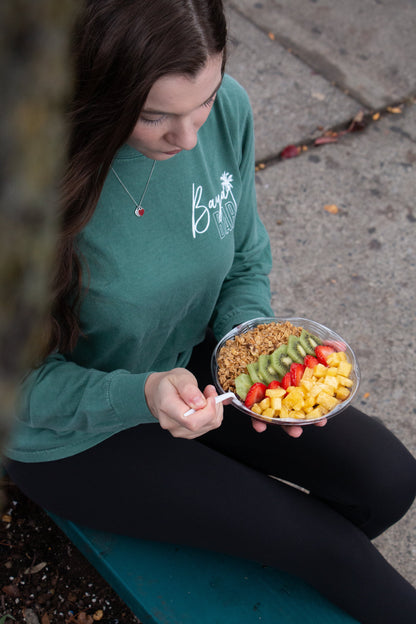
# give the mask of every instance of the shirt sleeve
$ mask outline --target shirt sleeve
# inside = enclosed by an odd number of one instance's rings
[[[148,374],[134,374],[121,369],[110,372],[84,368],[57,353],[48,357],[40,367],[30,372],[24,380],[20,392],[16,420],[17,428],[21,427],[20,443],[26,436],[29,450],[36,452],[37,443],[41,448],[42,432],[47,432],[48,437],[56,433],[56,439],[65,438],[70,439],[72,433],[77,432],[104,438],[111,434],[144,422],[156,422],[145,401],[144,386]],[[9,456],[19,458],[11,447]]]
[[[212,319],[212,326],[215,334],[219,339],[234,326],[244,321],[263,316],[269,317],[274,315],[270,302],[271,298],[269,276],[272,266],[270,242],[267,232],[258,214],[256,197],[255,178],[254,134],[252,112],[247,99],[245,116],[239,132],[240,172],[242,191],[234,233],[235,241],[235,252],[233,264],[223,284]]]

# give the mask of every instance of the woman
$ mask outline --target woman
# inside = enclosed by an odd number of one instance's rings
[[[352,408],[323,427],[268,427],[215,403],[216,390],[211,384],[209,368],[212,345],[233,326],[254,317],[271,315],[268,275],[271,268],[269,240],[256,212],[252,114],[245,92],[225,73],[226,27],[221,0],[90,0],[81,16],[75,38],[76,68],[67,165],[62,194],[63,214],[49,336],[45,357],[25,380],[19,410],[19,418],[8,450],[10,475],[28,496],[50,511],[84,525],[143,538],[185,543],[252,559],[297,574],[363,623],[413,623],[416,606],[416,591],[378,553],[369,541],[399,519],[413,502],[416,486],[416,460],[384,426]],[[299,484],[309,495],[268,475]],[[192,416],[183,416],[190,407],[196,410]]]

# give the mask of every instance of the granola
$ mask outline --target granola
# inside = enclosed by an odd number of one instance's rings
[[[218,379],[224,391],[235,391],[235,379],[239,374],[247,372],[246,365],[257,360],[261,354],[270,354],[282,344],[287,343],[290,334],[298,336],[302,333],[302,328],[293,326],[289,321],[282,323],[278,323],[274,322],[265,324],[260,324],[247,332],[237,335],[233,338],[227,340],[220,350],[217,357]]]

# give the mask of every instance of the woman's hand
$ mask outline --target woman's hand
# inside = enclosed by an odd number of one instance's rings
[[[303,432],[303,428],[298,425],[284,425],[283,428],[288,435],[292,437],[297,438],[301,436]],[[252,417],[252,425],[255,430],[259,433],[264,432],[267,428],[267,424]],[[322,427],[326,425],[327,421],[328,420],[324,419],[314,424],[317,426]]]
[[[197,381],[193,374],[183,368],[178,368],[167,372],[150,374],[145,383],[145,395],[150,411],[159,421],[161,427],[167,430],[175,437],[191,439],[198,437],[221,425],[223,417],[223,408],[221,404],[216,404],[215,399],[217,392],[214,386],[208,385],[203,392],[198,388]],[[185,417],[184,414],[191,408],[196,409],[195,413]]]

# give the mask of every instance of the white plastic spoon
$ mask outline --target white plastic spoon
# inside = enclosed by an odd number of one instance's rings
[[[229,392],[222,394],[215,397],[215,403],[223,402],[224,401],[230,398],[236,398],[235,394],[232,392]],[[183,416],[186,417],[190,416],[192,414],[197,410],[191,409],[186,412],[185,412]]]

